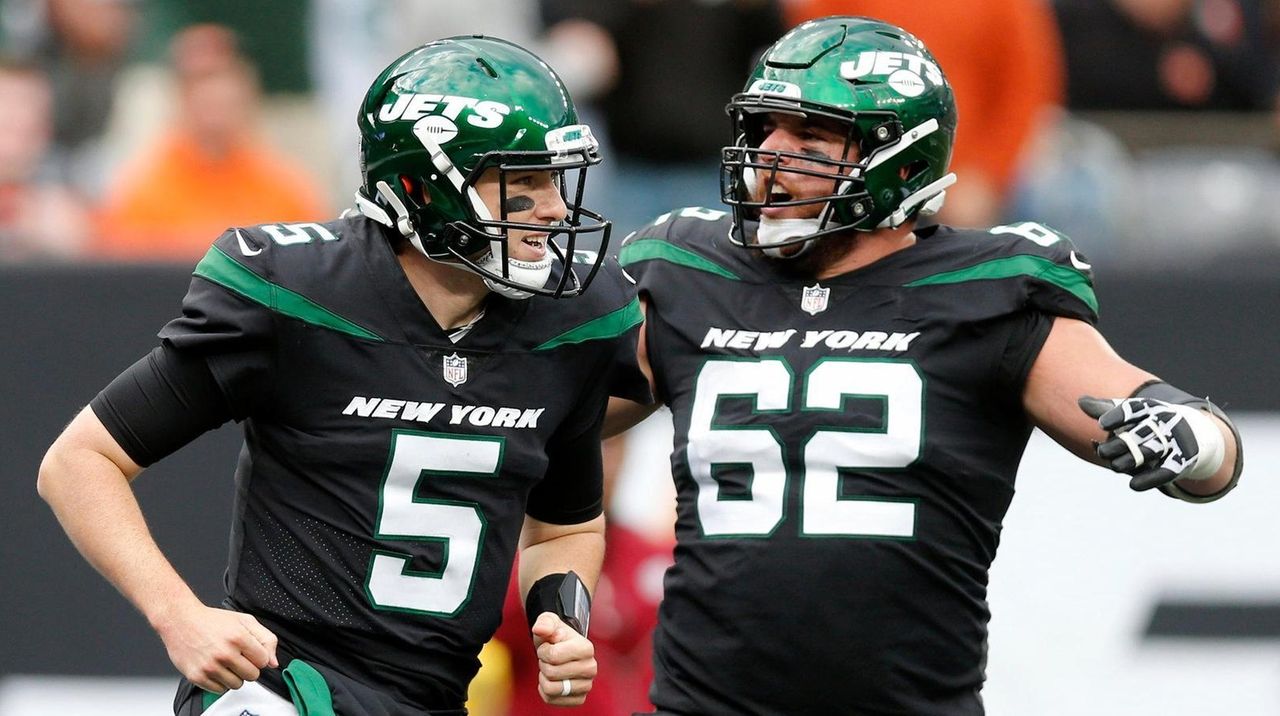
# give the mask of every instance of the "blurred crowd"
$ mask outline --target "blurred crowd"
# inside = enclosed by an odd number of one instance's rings
[[[902,25],[931,46],[955,87],[961,125],[952,166],[959,176],[940,221],[969,227],[1034,218],[1066,232],[1095,257],[1160,265],[1228,252],[1280,250],[1280,0],[706,0],[474,0],[464,4],[385,0],[296,0],[207,17],[178,0],[0,0],[0,262],[90,260],[194,262],[225,227],[244,224],[327,220],[347,205],[358,180],[354,109],[374,73],[401,50],[435,37],[483,31],[533,48],[561,72],[609,152],[590,183],[589,202],[614,220],[620,236],[673,206],[719,206],[717,157],[730,129],[723,110],[762,48],[794,24],[827,14],[868,14]],[[303,91],[264,92],[259,73],[276,41],[295,44]],[[297,36],[243,43],[242,31],[262,24],[260,12],[293,11]],[[168,26],[150,20],[157,8],[167,10]]]

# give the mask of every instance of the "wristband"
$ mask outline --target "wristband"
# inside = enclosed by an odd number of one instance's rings
[[[1160,491],[1169,496],[1189,502],[1198,503],[1210,502],[1221,498],[1237,486],[1243,467],[1243,453],[1242,442],[1237,428],[1225,413],[1206,398],[1200,398],[1160,380],[1150,380],[1138,387],[1129,397],[1145,397],[1175,404],[1185,405],[1209,412],[1226,424],[1233,438],[1236,451],[1232,477],[1223,489],[1211,495],[1197,495],[1187,492],[1177,485],[1175,481],[1159,486]]]
[[[571,571],[567,573],[555,573],[546,575],[540,578],[532,585],[525,599],[526,617],[531,630],[541,612],[553,612],[563,621],[585,637],[589,628],[591,596],[577,574]]]

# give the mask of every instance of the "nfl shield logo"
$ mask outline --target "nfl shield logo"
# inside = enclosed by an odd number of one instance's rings
[[[830,289],[821,287],[818,283],[811,287],[804,287],[802,292],[801,309],[811,315],[815,315],[827,309]]]
[[[467,372],[467,359],[455,353],[444,357],[443,362],[443,376],[445,380],[455,387],[466,381],[468,377]]]

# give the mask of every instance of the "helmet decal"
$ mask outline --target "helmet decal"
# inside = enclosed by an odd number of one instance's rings
[[[378,115],[379,121],[388,122],[400,120],[417,121],[430,114],[442,117],[452,122],[458,119],[463,110],[467,110],[467,123],[480,128],[492,128],[501,125],[504,117],[511,113],[511,108],[503,103],[489,100],[483,101],[470,97],[446,96],[431,94],[410,94],[401,94],[392,102],[383,105]]]
[[[769,94],[780,95],[786,97],[801,98],[801,91],[800,87],[789,82],[784,82],[773,80],[760,79],[753,82],[751,86],[746,90],[746,94]]]
[[[899,82],[911,82],[918,88],[911,93],[902,93],[913,97],[923,93],[926,82],[930,85],[937,86],[944,84],[944,77],[936,64],[922,55],[887,51],[865,51],[858,54],[855,60],[842,62],[840,66],[840,77],[851,80],[873,77],[888,77],[887,82],[892,86],[897,76]]]
[[[432,144],[442,145],[454,139],[458,133],[457,125],[447,117],[436,115],[421,118],[414,126],[414,133],[420,137],[429,137]]]

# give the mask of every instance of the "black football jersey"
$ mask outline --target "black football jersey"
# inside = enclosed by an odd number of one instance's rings
[[[358,215],[323,224],[268,225],[227,231],[198,265],[181,313],[159,335],[175,349],[203,356],[246,435],[239,463],[227,586],[230,607],[252,613],[279,637],[287,654],[334,670],[419,709],[459,709],[478,666],[476,655],[497,628],[524,515],[561,525],[586,521],[602,513],[598,461],[584,460],[571,449],[598,428],[608,393],[644,400],[649,388],[634,363],[634,343],[641,317],[632,287],[615,263],[604,266],[586,295],[569,300],[488,298],[483,318],[455,345],[436,324],[409,283],[378,224]]]
[[[1067,239],[1036,223],[977,231],[937,227],[919,230],[917,243],[863,268],[821,282],[787,276],[776,262],[728,243],[730,219],[721,212],[693,208],[667,214],[629,237],[619,256],[647,301],[646,342],[659,396],[672,410],[675,430],[672,464],[678,498],[676,562],[667,574],[655,644],[654,702],[660,711],[682,714],[979,714],[987,622],[986,585],[1021,456],[1032,428],[1020,402],[1023,383],[1056,315],[1094,322],[1097,309],[1088,265]]]

